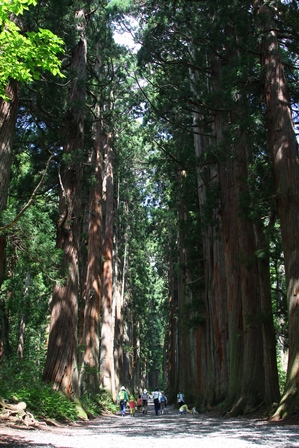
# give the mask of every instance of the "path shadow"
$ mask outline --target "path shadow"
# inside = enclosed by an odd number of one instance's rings
[[[261,420],[246,418],[239,418],[211,417],[207,414],[194,414],[180,415],[177,409],[171,407],[167,407],[164,415],[155,416],[154,409],[150,407],[147,415],[137,413],[135,418],[128,415],[124,417],[119,416],[105,418],[99,422],[95,423],[94,430],[97,434],[104,434],[113,431],[124,436],[128,440],[132,441],[128,443],[138,444],[138,438],[154,439],[156,443],[163,445],[163,439],[173,439],[175,445],[175,439],[184,439],[188,447],[188,440],[194,439],[198,441],[198,447],[208,439],[221,444],[221,440],[231,441],[233,446],[237,446],[239,441],[244,447],[244,443],[261,447],[282,447],[284,448],[299,447],[299,428],[295,426],[280,426],[273,425],[265,420]]]
[[[46,443],[45,444],[39,443],[38,444],[27,440],[23,440],[23,438],[16,437],[10,436],[3,436],[2,434],[0,442],[0,448],[59,448],[59,447]]]

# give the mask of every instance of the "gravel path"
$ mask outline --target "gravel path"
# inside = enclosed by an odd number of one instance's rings
[[[299,427],[295,425],[286,425],[270,424],[265,421],[241,418],[235,419],[226,419],[198,414],[179,415],[177,410],[167,406],[164,415],[156,416],[151,406],[148,415],[138,414],[133,418],[128,415],[124,417],[118,416],[102,417],[86,423],[56,428],[48,427],[43,430],[23,430],[0,426],[0,447],[13,448],[118,448],[122,446],[133,446],[137,448],[151,448],[158,444],[161,448],[252,448],[256,447],[273,448],[299,448]]]

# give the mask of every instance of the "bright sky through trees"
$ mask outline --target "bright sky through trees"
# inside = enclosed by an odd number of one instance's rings
[[[138,51],[140,47],[140,44],[136,44],[134,41],[134,31],[138,28],[138,24],[137,21],[131,18],[129,21],[129,28],[125,25],[123,25],[117,29],[114,33],[114,39],[117,44],[125,46],[130,49],[134,50],[134,53]]]

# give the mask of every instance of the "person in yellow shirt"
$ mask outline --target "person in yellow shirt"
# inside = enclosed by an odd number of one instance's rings
[[[180,405],[179,411],[181,415],[186,414],[187,412],[191,413],[192,411],[187,408],[189,407],[185,404],[184,403],[181,407]]]

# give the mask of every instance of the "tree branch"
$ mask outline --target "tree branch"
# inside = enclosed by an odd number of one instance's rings
[[[55,156],[52,154],[48,160],[46,166],[46,167],[40,181],[37,185],[28,201],[15,218],[8,224],[2,227],[0,227],[0,232],[2,232],[11,228],[15,226],[19,220],[30,206],[34,200],[36,196],[38,191],[42,184],[46,176],[49,166],[51,159]]]

